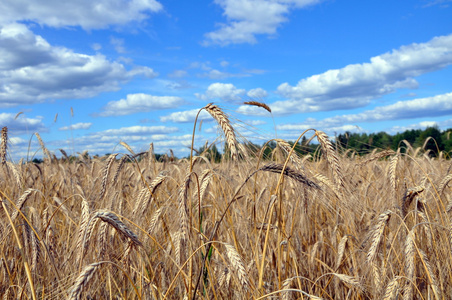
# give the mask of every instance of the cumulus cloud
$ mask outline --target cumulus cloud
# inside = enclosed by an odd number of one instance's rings
[[[199,99],[209,101],[213,99],[220,99],[227,102],[235,102],[242,101],[243,96],[246,94],[246,90],[236,88],[233,84],[227,83],[213,83],[206,90],[205,94],[201,94],[197,93],[195,94]]]
[[[177,107],[184,102],[182,98],[173,96],[156,96],[140,93],[135,94],[128,94],[126,99],[122,99],[118,101],[112,101],[107,103],[103,110],[99,115],[102,116],[114,116],[127,115],[136,113],[141,112],[147,112],[153,110],[157,110],[173,108]]]
[[[261,99],[267,97],[268,93],[262,88],[257,88],[247,91],[244,89],[240,89],[229,83],[214,83],[209,86],[204,94],[196,93],[195,94],[196,97],[202,100],[209,101],[217,99],[227,102],[236,103],[240,103],[247,100],[248,98],[260,100]],[[244,107],[240,107],[238,112],[246,114],[254,110]]]
[[[273,112],[280,115],[315,111],[324,111],[340,109],[350,109],[367,105],[371,100],[403,88],[412,89],[417,88],[418,84],[414,77],[444,68],[452,63],[452,35],[434,38],[426,43],[408,45],[384,54],[370,58],[370,63],[356,64],[349,65],[341,69],[332,70],[300,80],[296,86],[292,86],[288,83],[281,84],[277,89],[278,93],[289,100],[277,101],[272,106]]]
[[[163,122],[185,123],[192,123],[194,122],[199,111],[199,109],[194,109],[192,110],[176,112],[169,114],[170,115],[160,117],[160,121]],[[208,113],[204,110],[203,110],[199,113],[198,120],[198,121],[212,119],[212,118],[209,113]]]
[[[287,16],[291,9],[300,8],[320,2],[317,0],[216,0],[215,3],[221,6],[224,11],[223,15],[226,17],[228,23],[216,24],[220,28],[215,31],[207,33],[205,37],[204,45],[209,45],[216,44],[223,45],[245,43],[257,43],[256,35],[264,34],[267,35],[274,35],[280,25],[288,20]]]
[[[89,129],[92,125],[92,123],[77,123],[69,126],[65,126],[58,129],[61,131],[76,130],[85,129]]]
[[[8,127],[8,133],[13,135],[30,134],[34,132],[44,132],[48,130],[42,122],[42,118],[38,117],[33,118],[29,118],[22,114],[18,116],[16,114],[8,113],[0,113],[0,125]]]
[[[28,104],[44,102],[49,99],[57,99],[93,97],[101,92],[118,90],[120,84],[128,81],[135,76],[141,75],[152,78],[158,75],[153,70],[147,67],[137,67],[128,71],[121,63],[109,61],[102,54],[90,55],[75,53],[68,48],[51,46],[47,41],[40,36],[34,34],[23,24],[14,23],[8,25],[0,26],[0,107],[10,107],[21,104]]]
[[[251,98],[258,99],[262,99],[268,96],[268,92],[261,88],[255,88],[257,89],[252,89],[247,92],[247,96]]]
[[[338,129],[342,128],[351,131],[356,124],[394,120],[410,119],[436,117],[446,116],[452,114],[452,92],[435,96],[404,101],[399,101],[393,104],[379,107],[356,114],[351,114],[332,117],[321,120],[317,120],[312,118],[307,118],[303,123],[297,124],[284,124],[276,126],[278,130],[296,131],[305,130],[309,128],[329,128],[330,131],[345,131]]]
[[[41,25],[45,25],[55,27],[80,26],[85,29],[96,29],[105,28],[111,25],[122,25],[134,21],[142,21],[149,18],[149,12],[153,13],[161,11],[163,7],[158,1],[152,0],[115,0],[117,1],[104,0],[92,1],[88,0],[70,1],[48,0],[36,0],[32,1],[22,0],[2,0],[0,3],[0,24],[5,24],[17,21],[32,21]]]

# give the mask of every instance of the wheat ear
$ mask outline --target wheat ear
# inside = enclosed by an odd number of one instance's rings
[[[85,267],[76,280],[74,285],[70,292],[69,300],[77,300],[81,299],[81,294],[84,288],[88,283],[93,276],[95,272],[98,268],[101,263],[94,263]]]
[[[2,128],[1,135],[0,154],[0,163],[3,165],[5,165],[6,161],[7,151],[7,145],[8,135],[7,133],[8,129],[6,126]]]
[[[392,212],[388,210],[384,212],[379,216],[377,225],[376,226],[373,231],[371,239],[371,245],[367,254],[367,255],[366,259],[368,263],[372,262],[376,254],[378,246],[379,245],[386,225],[389,221]]]
[[[83,241],[84,237],[89,221],[90,214],[90,210],[88,201],[84,198],[82,198],[81,205],[81,213],[79,225],[79,232],[77,241],[76,245],[76,249],[80,249],[79,258],[77,259],[81,260],[83,255],[85,245],[83,244],[87,242],[88,241]]]
[[[133,232],[121,221],[119,219],[114,213],[107,211],[103,210],[105,211],[99,211],[92,217],[94,218],[98,218],[102,220],[104,222],[106,222],[113,227],[122,235],[130,240],[133,244],[137,246],[141,246],[142,244],[135,233]]]
[[[222,129],[224,134],[226,138],[226,142],[231,152],[232,159],[237,159],[238,157],[237,142],[235,132],[231,124],[227,115],[217,106],[211,103],[204,107],[207,112],[215,119]]]
[[[438,194],[441,195],[448,184],[452,179],[452,173],[450,174],[443,178],[443,179],[440,183],[438,189]]]
[[[415,247],[414,243],[413,232],[409,231],[406,237],[404,253],[405,255],[405,268],[406,276],[407,280],[404,289],[403,300],[408,300],[413,299],[413,286],[412,281],[414,280],[415,272]]]
[[[385,294],[384,295],[383,300],[391,300],[396,299],[397,293],[399,286],[399,281],[400,277],[398,276],[396,276],[389,282],[386,288]]]
[[[348,239],[348,235],[344,235],[341,239],[341,240],[338,246],[336,265],[336,269],[338,269],[340,265],[345,251],[346,243]]]
[[[398,164],[399,155],[397,154],[390,159],[389,170],[389,175],[390,183],[392,190],[394,198],[396,194],[397,183],[396,180],[397,162]]]
[[[16,204],[17,209],[13,211],[13,212],[11,215],[11,219],[14,223],[14,221],[17,217],[19,215],[19,211],[22,210],[23,207],[25,203],[29,198],[32,192],[37,191],[33,189],[27,189],[21,196],[17,201]]]
[[[247,289],[245,288],[249,287],[249,283],[246,271],[245,272],[245,267],[241,258],[237,251],[232,245],[226,244],[225,244],[227,256],[233,268],[237,274],[240,283],[242,287],[242,288]]]
[[[327,135],[321,131],[316,131],[316,135],[328,163],[333,170],[333,175],[334,181],[338,188],[344,186],[344,179],[341,168],[339,163],[339,159],[333,146]]]
[[[255,106],[263,108],[269,112],[272,113],[271,108],[266,104],[261,102],[255,101],[248,101],[243,103],[247,105]]]
[[[105,195],[106,191],[108,176],[114,161],[117,155],[118,154],[111,154],[108,158],[105,166],[102,172],[102,176],[101,191],[99,196],[99,200],[102,200]]]
[[[395,153],[393,150],[384,150],[382,151],[372,155],[368,158],[359,164],[361,166],[366,164],[372,161],[377,160],[384,157],[392,155]]]
[[[291,155],[289,156],[291,161],[292,161],[297,168],[302,171],[303,169],[303,165],[302,161],[298,155],[295,151],[292,151]],[[278,139],[277,141],[278,145],[286,154],[287,155],[289,155],[292,149],[292,146],[287,142],[283,140]],[[304,171],[303,174],[304,176]]]
[[[52,159],[52,157],[49,151],[45,146],[45,145],[38,132],[36,132],[35,135],[36,136],[41,147],[45,157],[47,157],[49,160],[50,162]]]
[[[291,178],[308,186],[316,189],[320,189],[320,187],[314,182],[308,179],[302,174],[293,170],[286,166],[284,169],[284,166],[280,164],[273,163],[265,165],[258,170],[271,172],[275,173],[279,173],[279,174],[283,172],[283,174]],[[254,173],[250,175],[251,177]]]
[[[185,178],[183,183],[180,187],[179,189],[178,200],[178,209],[180,221],[180,228],[182,236],[180,237],[184,240],[188,238],[189,230],[188,206],[187,202],[188,200],[188,191],[190,182],[191,174],[192,173],[188,173]]]

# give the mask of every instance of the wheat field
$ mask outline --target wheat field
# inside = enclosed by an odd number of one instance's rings
[[[260,151],[252,151],[237,140],[237,134],[228,117],[219,107],[210,104],[203,108],[215,118],[223,132],[230,155],[217,164],[206,150],[187,159],[156,161],[151,142],[148,152],[135,154],[132,150],[99,158],[81,156],[73,161],[63,149],[60,160],[46,148],[40,136],[35,134],[42,148],[44,163],[27,162],[13,163],[8,159],[7,128],[2,131],[0,186],[0,293],[3,299],[448,299],[452,293],[452,199],[451,194],[452,164],[443,153],[435,159],[406,144],[404,149],[375,151],[364,156],[345,149],[337,149],[327,135],[318,129],[305,132],[319,147],[314,155],[298,156],[286,140],[273,140],[278,145],[266,159]]]

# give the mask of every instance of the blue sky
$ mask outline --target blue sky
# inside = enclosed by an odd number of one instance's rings
[[[384,1],[255,0],[175,1],[135,0],[66,1],[55,0],[2,0],[0,7],[0,126],[9,126],[10,152],[15,159],[27,156],[29,139],[34,132],[39,132],[47,147],[59,156],[60,148],[71,154],[88,150],[91,155],[127,151],[118,143],[124,141],[137,152],[147,150],[152,141],[157,153],[167,153],[171,148],[177,156],[187,156],[196,112],[211,101],[225,110],[239,133],[246,139],[260,144],[274,137],[295,140],[305,129],[312,128],[324,131],[331,136],[347,131],[365,133],[384,131],[392,134],[413,128],[422,128],[436,124],[442,129],[452,128],[452,0]],[[216,140],[218,131],[215,124],[207,114],[201,114],[202,126],[196,133],[196,148]],[[260,108],[242,105],[244,101],[262,101],[271,107],[272,114]],[[39,148],[33,137],[31,155]]]

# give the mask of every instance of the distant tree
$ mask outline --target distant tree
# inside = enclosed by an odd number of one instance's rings
[[[416,141],[416,145],[420,146],[424,146],[425,143],[424,151],[425,150],[426,151],[431,150],[432,156],[436,156],[439,152],[444,150],[444,144],[442,140],[442,136],[440,131],[437,126],[433,126],[435,127],[429,127],[422,131]]]

